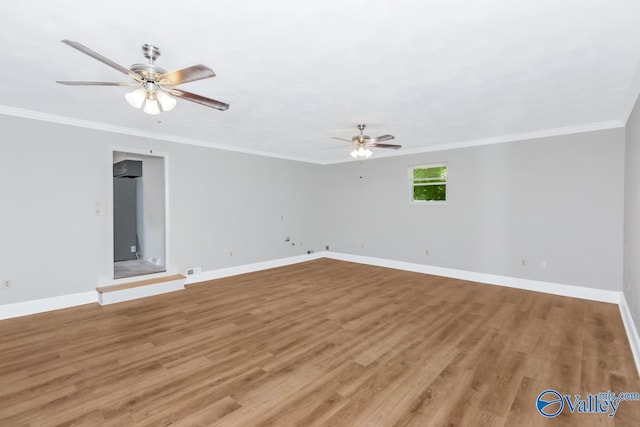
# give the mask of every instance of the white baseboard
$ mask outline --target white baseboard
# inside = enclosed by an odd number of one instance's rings
[[[182,290],[184,290],[184,279],[180,279],[178,280],[163,282],[142,286],[113,291],[99,293],[99,302],[101,305],[105,305],[137,299]]]
[[[186,284],[191,284],[201,282],[253,272],[304,262],[325,257],[327,252],[318,252],[316,253],[306,254],[289,257],[242,265],[206,271],[200,273],[187,276]]]
[[[109,304],[184,289],[184,285],[294,264],[321,258],[327,258],[447,277],[558,295],[618,304],[638,373],[640,374],[640,338],[624,294],[620,292],[518,278],[459,270],[372,257],[326,251],[219,269],[188,276],[186,280],[175,281],[105,293],[99,298],[98,292],[92,291],[9,304],[0,305],[0,320],[40,313],[93,303]]]
[[[98,302],[98,295],[96,291],[90,291],[81,293],[71,294],[41,299],[15,303],[10,304],[0,305],[0,320],[23,316],[61,309]]]
[[[622,293],[619,305],[621,315],[624,325],[635,362],[638,373],[640,376],[640,337],[630,310],[625,297],[624,293]]]
[[[613,291],[525,279],[459,270],[371,257],[331,252],[324,252],[324,256],[328,258],[345,261],[435,275],[482,283],[515,288],[595,301],[618,304],[625,330],[630,344],[638,375],[640,375],[640,338],[623,292]]]
[[[433,266],[372,257],[332,252],[323,252],[325,257],[340,260],[408,271],[434,275],[495,285],[515,288],[590,300],[619,304],[621,292],[598,289],[548,282],[482,273]]]

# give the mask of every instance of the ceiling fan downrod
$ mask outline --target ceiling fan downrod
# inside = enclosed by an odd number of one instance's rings
[[[147,44],[143,44],[142,49],[144,56],[148,59],[149,63],[150,64],[154,64],[154,61],[159,57],[161,53],[159,48],[158,47]]]

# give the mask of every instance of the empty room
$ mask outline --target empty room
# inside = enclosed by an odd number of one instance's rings
[[[634,0],[509,2],[502,0],[458,1],[316,0],[142,2],[62,0],[0,3],[0,426],[638,426],[640,419],[640,4]]]

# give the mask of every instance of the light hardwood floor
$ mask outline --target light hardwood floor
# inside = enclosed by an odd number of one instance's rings
[[[592,414],[571,414],[566,408],[557,418],[546,420],[535,411],[536,396],[548,387],[570,395],[603,392],[640,392],[640,386],[617,306],[606,304],[325,259],[315,261],[194,285],[184,291],[102,307],[96,304],[0,322],[0,426],[100,425],[261,426],[399,426],[482,425],[535,426],[640,425],[640,402],[622,402],[615,418]]]

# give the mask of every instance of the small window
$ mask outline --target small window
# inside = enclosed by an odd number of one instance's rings
[[[447,172],[447,164],[434,164],[414,166],[411,169],[412,202],[417,204],[428,203],[441,203],[446,202]]]

